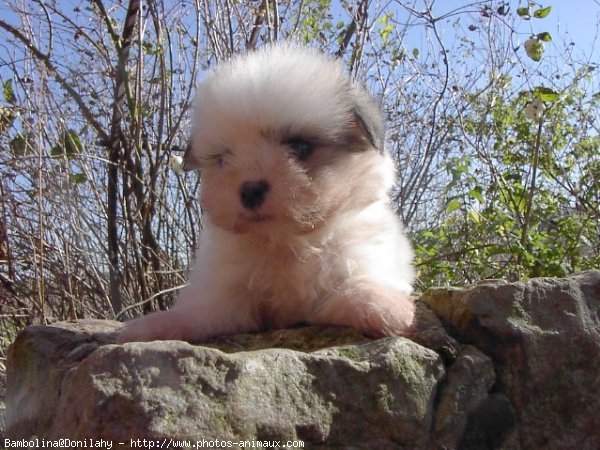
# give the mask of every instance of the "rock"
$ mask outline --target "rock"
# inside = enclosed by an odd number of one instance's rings
[[[68,324],[58,324],[52,327],[30,327],[21,333],[10,350],[8,438],[28,438],[33,434],[50,439],[65,437],[80,439],[92,436],[127,443],[131,437],[189,439],[211,439],[302,440],[308,443],[344,447],[355,443],[370,442],[382,448],[392,448],[398,444],[416,448],[426,448],[433,417],[433,405],[437,387],[444,375],[443,363],[436,353],[401,337],[371,341],[346,329],[307,327],[217,340],[206,346],[196,346],[180,341],[103,345],[94,338],[96,323],[76,324],[83,331],[77,332]],[[304,351],[274,348],[279,343],[301,342]],[[251,351],[238,351],[241,344],[246,344]],[[112,324],[114,331],[121,324],[101,323],[105,328]],[[363,343],[349,345],[348,340]],[[17,373],[30,374],[21,378]]]
[[[486,380],[477,391],[477,400],[484,399],[494,374],[489,359],[472,347],[462,352],[458,343],[446,335],[434,315],[421,305],[419,309],[420,324],[414,338],[445,353],[448,361],[456,359],[460,365],[481,366],[479,370],[457,370],[452,382],[438,392],[445,379],[444,360],[435,352],[406,338],[388,338],[374,341],[345,328],[306,327],[216,339],[201,346],[174,341],[112,345],[119,322],[81,321],[74,324],[58,323],[50,327],[30,327],[21,332],[10,349],[8,438],[28,439],[33,435],[48,439],[67,437],[74,439],[94,437],[128,443],[131,437],[189,439],[210,439],[303,440],[307,445],[325,448],[430,448],[435,437],[434,423],[440,422],[440,442],[456,441],[466,423],[467,415],[479,402],[453,392],[466,392],[483,372]],[[434,405],[438,396],[450,407],[437,419]],[[450,438],[448,423],[455,430]]]
[[[48,430],[54,420],[58,404],[61,398],[61,388],[64,377],[68,370],[77,366],[79,362],[101,345],[115,339],[106,332],[113,331],[122,325],[118,322],[106,321],[82,321],[65,328],[35,326],[26,328],[9,348],[7,371],[7,383],[6,402],[7,412],[5,437],[43,435],[37,432]]]
[[[600,271],[588,271],[566,279],[539,278],[528,282],[483,284],[469,289],[438,289],[427,292],[421,298],[438,316],[453,336],[460,341],[473,345],[492,358],[498,378],[496,389],[505,394],[514,410],[517,423],[518,446],[524,449],[600,449],[600,326]],[[482,434],[476,430],[470,430],[475,434]],[[472,446],[468,448],[485,448],[481,446]]]
[[[465,429],[469,413],[478,408],[488,398],[488,393],[495,383],[495,375],[493,365],[489,358],[473,347],[466,347],[448,370],[445,385],[440,391],[439,401],[436,407],[436,415],[434,425],[434,432],[436,436],[436,448],[456,448],[463,434],[455,431]],[[465,387],[465,380],[471,380],[471,384]]]
[[[590,271],[564,280],[538,279],[523,283],[484,283],[470,288],[429,290],[418,303],[416,328],[409,338],[368,339],[349,329],[313,326],[221,338],[196,345],[175,341],[113,345],[115,333],[123,324],[107,321],[84,321],[25,328],[9,348],[7,374],[7,439],[103,438],[132,447],[131,439],[225,440],[304,441],[305,448],[384,449],[600,449],[599,387],[600,323],[600,271]]]

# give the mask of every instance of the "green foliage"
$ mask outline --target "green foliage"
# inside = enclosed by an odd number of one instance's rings
[[[548,42],[552,41],[552,38],[549,32],[540,32],[542,33],[538,33],[536,36],[537,39],[544,42]]]
[[[426,285],[500,277],[513,280],[538,276],[563,276],[582,269],[600,266],[600,250],[597,245],[599,232],[598,215],[600,208],[600,136],[577,123],[579,115],[595,109],[595,100],[585,96],[576,83],[561,92],[541,86],[505,99],[494,96],[493,106],[484,115],[477,108],[490,103],[491,93],[472,95],[472,114],[465,121],[465,132],[471,141],[490,142],[491,147],[482,149],[475,159],[466,155],[450,160],[446,169],[450,179],[446,191],[446,219],[436,228],[416,233],[415,239],[420,279],[426,281]],[[539,98],[546,106],[539,121],[531,121],[524,112],[531,98]]]
[[[535,18],[542,19],[548,16],[550,13],[552,9],[551,5],[550,7],[540,8],[535,11],[534,10],[533,17]]]
[[[536,3],[529,0],[527,7],[521,7],[517,8],[517,15],[522,18],[526,20],[530,20],[532,18],[543,19],[547,17],[550,13],[552,9],[552,6],[543,7]],[[532,8],[537,8],[533,11]]]
[[[529,8],[525,7],[519,7],[517,10],[517,14],[521,17],[527,20],[528,18],[529,20],[530,16]]]
[[[15,118],[15,111],[10,108],[0,106],[0,134],[11,127],[13,125]]]
[[[343,27],[343,24],[338,24],[334,26],[331,13],[331,0],[309,0],[304,3],[303,10],[298,13],[302,14],[301,29],[302,40],[306,43],[323,40],[324,35],[331,33],[334,29]]]
[[[3,92],[4,100],[8,103],[14,104],[16,100],[16,98],[12,84],[12,79],[9,79],[4,82],[3,87]]]
[[[394,28],[393,24],[389,22],[393,17],[393,13],[387,13],[378,19],[377,22],[382,26],[378,30],[379,35],[382,41],[382,45],[385,46],[389,45],[390,41],[390,37]]]
[[[11,106],[7,107],[0,106],[0,134],[11,127],[13,125],[15,118],[17,114],[15,109]],[[7,79],[3,84],[3,97],[5,102],[13,106],[16,102],[16,97],[13,86],[13,79]]]
[[[79,138],[78,133],[73,130],[65,130],[62,134],[60,139],[58,143],[52,148],[50,154],[54,157],[65,157],[68,159],[73,159],[83,151],[83,145]]]
[[[70,175],[70,181],[75,184],[79,184],[84,183],[88,180],[85,174],[81,173],[74,173]]]
[[[447,183],[443,198],[444,213],[443,220],[426,230],[418,230],[414,235],[416,262],[423,287],[439,284],[460,284],[485,278],[505,278],[511,280],[540,276],[564,276],[583,269],[600,267],[600,137],[598,133],[597,115],[599,95],[587,93],[594,80],[595,65],[583,64],[574,67],[572,77],[562,88],[557,88],[564,75],[558,72],[530,78],[525,85],[512,79],[507,68],[506,73],[494,74],[487,88],[464,93],[466,104],[460,118],[461,132],[453,139],[463,143],[464,148],[446,162]],[[549,32],[534,32],[523,46],[528,57],[535,62],[542,61],[546,50],[544,44],[554,41]],[[553,8],[530,2],[516,10],[516,16],[522,20],[545,19]]]
[[[556,102],[559,98],[559,93],[552,89],[547,87],[542,86],[538,86],[533,89],[532,93],[537,97],[544,102]]]
[[[527,54],[533,61],[538,62],[542,59],[544,51],[544,45],[539,39],[535,38],[531,38],[525,42],[525,49]]]
[[[525,51],[528,57],[534,61],[539,62],[542,60],[544,52],[544,42],[552,42],[552,35],[548,32],[540,32],[530,37],[524,44]],[[530,20],[531,18],[542,19],[546,18],[550,13],[552,9],[552,6],[543,7],[530,0],[527,7],[521,7],[517,9],[517,15],[525,20]],[[533,7],[537,8],[532,12]]]

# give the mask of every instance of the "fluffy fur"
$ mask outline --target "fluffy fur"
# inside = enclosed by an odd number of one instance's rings
[[[411,263],[413,254],[400,223],[388,204],[395,177],[393,161],[383,150],[384,130],[381,114],[365,91],[349,82],[339,64],[312,50],[289,45],[277,45],[239,56],[217,67],[197,91],[192,150],[186,156],[186,168],[202,170],[201,201],[206,220],[190,281],[170,311],[156,312],[129,322],[120,335],[120,342],[166,339],[197,341],[219,335],[233,334],[302,323],[346,325],[372,336],[405,334],[413,321],[414,305],[410,297],[414,273]]]

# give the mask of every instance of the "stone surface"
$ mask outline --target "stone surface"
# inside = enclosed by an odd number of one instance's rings
[[[84,321],[23,329],[8,351],[7,438],[104,438],[128,444],[130,439],[145,438],[260,440],[272,441],[303,440],[306,448],[451,449],[600,449],[600,271],[591,271],[563,280],[539,279],[524,283],[484,283],[467,289],[439,289],[427,291],[418,304],[417,325],[411,337],[370,340],[346,328],[303,327],[222,338],[197,345],[176,341],[114,345],[115,332],[122,324],[108,321]]]
[[[456,339],[473,345],[492,358],[498,378],[496,389],[506,395],[514,410],[518,427],[518,445],[524,449],[600,449],[600,271],[588,271],[566,279],[535,279],[528,282],[482,284],[469,289],[440,289],[427,292],[421,299],[434,311]]]

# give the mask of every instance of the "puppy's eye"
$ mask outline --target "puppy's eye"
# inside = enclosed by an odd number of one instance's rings
[[[225,158],[226,154],[215,154],[205,157],[206,161],[210,164],[210,166],[219,168],[223,167],[226,163]]]
[[[292,156],[300,161],[306,161],[314,151],[315,145],[307,140],[300,138],[295,138],[287,141],[285,143],[289,148],[290,146]]]

